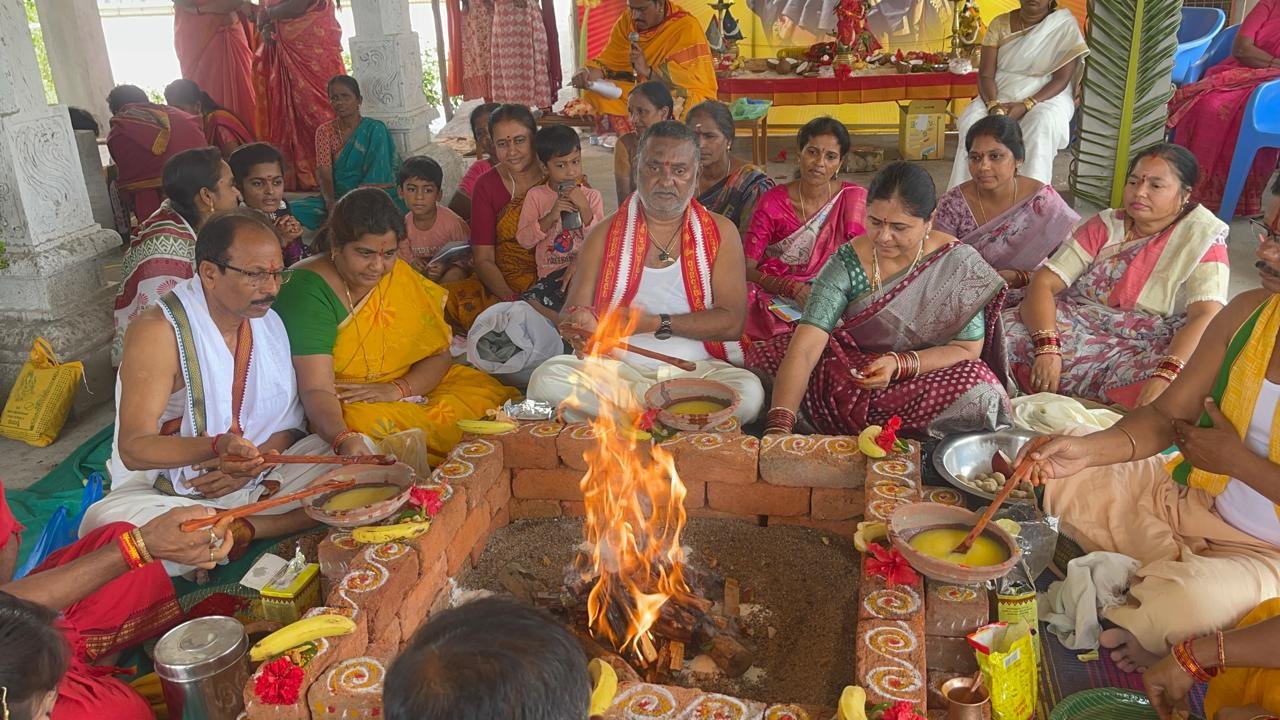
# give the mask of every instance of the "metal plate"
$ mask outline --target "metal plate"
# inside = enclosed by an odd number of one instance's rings
[[[956,488],[968,494],[989,500],[994,499],[995,495],[975,488],[960,480],[961,477],[971,477],[979,473],[991,473],[991,458],[997,450],[1002,450],[1011,460],[1016,459],[1019,450],[1038,434],[1020,429],[957,434],[946,438],[939,443],[932,455],[933,465],[940,475]],[[1010,498],[1006,502],[1013,503],[1030,503],[1032,499]]]

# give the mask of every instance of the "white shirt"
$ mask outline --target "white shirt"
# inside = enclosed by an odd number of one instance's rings
[[[645,267],[641,274],[638,288],[630,306],[651,314],[665,313],[671,315],[689,314],[692,310],[687,296],[682,262],[677,261],[664,268]],[[712,359],[702,341],[673,336],[666,340],[659,340],[651,332],[629,336],[627,344],[694,362]],[[618,358],[645,372],[653,372],[668,364],[631,353],[619,353]]]
[[[1222,518],[1236,528],[1268,543],[1280,547],[1280,516],[1277,516],[1275,503],[1241,481],[1231,478],[1224,492],[1215,498],[1215,507]],[[1251,451],[1265,458],[1269,456],[1271,428],[1277,405],[1280,401],[1280,385],[1264,380],[1255,405],[1254,412],[1244,439],[1246,447]]]

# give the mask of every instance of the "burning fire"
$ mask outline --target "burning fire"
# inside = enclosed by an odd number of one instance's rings
[[[666,602],[690,594],[683,573],[684,559],[680,536],[687,520],[683,502],[686,492],[669,453],[640,439],[633,422],[643,411],[618,376],[615,364],[604,359],[619,341],[632,334],[636,323],[631,313],[615,312],[603,316],[587,345],[586,382],[576,392],[594,394],[599,405],[598,417],[591,422],[596,444],[584,455],[589,467],[581,482],[585,503],[585,539],[591,549],[590,566],[583,569],[584,576],[597,578],[588,597],[588,620],[595,636],[607,638],[619,652],[632,648],[645,663],[653,661],[650,632]]]

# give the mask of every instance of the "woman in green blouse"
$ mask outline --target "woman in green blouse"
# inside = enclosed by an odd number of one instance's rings
[[[903,431],[921,438],[1008,425],[1009,405],[1004,383],[1007,377],[999,315],[1006,289],[1004,282],[973,248],[931,228],[936,201],[936,188],[927,172],[912,163],[896,162],[885,167],[870,185],[864,233],[841,245],[815,279],[804,314],[795,331],[752,346],[748,352],[748,365],[776,377],[767,433],[790,433],[800,412],[820,433],[855,434],[871,424],[882,424],[894,415],[901,416]]]

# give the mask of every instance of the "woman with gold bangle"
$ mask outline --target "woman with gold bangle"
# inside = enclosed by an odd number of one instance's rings
[[[1148,404],[1161,394],[1178,375],[1212,319],[1226,303],[1229,272],[1225,239],[1229,228],[1206,209],[1188,201],[1199,172],[1193,156],[1182,147],[1165,144],[1141,152],[1130,169],[1123,208],[1104,211],[1085,223],[1034,275],[1021,306],[1006,310],[1004,317],[1013,376],[1025,392],[1051,392],[1130,407]]]
[[[1006,115],[1020,124],[1026,141],[1027,153],[1023,174],[1042,183],[1052,183],[1053,157],[1069,143],[1069,124],[1075,110],[1072,87],[1088,50],[1075,18],[1069,10],[1056,8],[1056,0],[1020,0],[1020,8],[993,19],[984,36],[979,63],[978,96],[957,118],[958,135],[964,139],[970,126],[986,115]],[[957,152],[949,187],[954,188],[969,179],[968,158]]]

